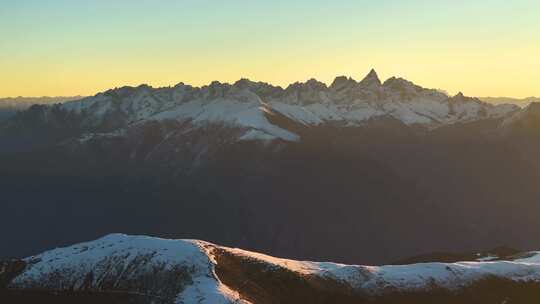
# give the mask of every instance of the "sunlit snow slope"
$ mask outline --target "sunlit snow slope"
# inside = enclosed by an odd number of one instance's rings
[[[428,292],[435,287],[450,290],[459,290],[486,278],[496,278],[517,282],[540,282],[540,252],[529,252],[509,261],[441,263],[429,263],[395,266],[361,266],[322,262],[307,262],[282,259],[243,250],[224,247],[197,240],[172,240],[142,236],[130,236],[122,234],[112,234],[97,240],[52,250],[23,260],[25,266],[13,275],[6,286],[11,289],[25,290],[86,291],[121,291],[137,294],[144,294],[169,303],[249,303],[252,290],[238,286],[235,282],[236,277],[258,278],[256,284],[263,289],[269,284],[264,277],[277,277],[286,280],[306,280],[306,285],[317,280],[325,288],[335,289],[339,293],[346,289],[349,294],[365,297],[375,297],[394,292]],[[4,263],[0,269],[0,278],[5,278],[9,269],[9,263]],[[236,286],[227,286],[228,282]]]

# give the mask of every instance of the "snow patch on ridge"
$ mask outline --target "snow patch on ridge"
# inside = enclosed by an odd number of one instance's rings
[[[454,289],[462,287],[481,279],[493,276],[518,281],[540,281],[540,252],[536,252],[531,257],[513,261],[479,262],[437,263],[425,263],[405,265],[371,266],[349,265],[327,262],[317,262],[299,261],[277,258],[262,254],[238,249],[226,249],[234,254],[266,262],[271,267],[281,267],[305,275],[313,275],[331,278],[348,284],[354,288],[373,293],[380,293],[386,290],[397,290],[406,291],[428,289],[434,284],[449,289]]]
[[[284,129],[270,123],[266,118],[264,109],[260,102],[239,102],[235,100],[225,99],[220,99],[209,102],[204,102],[201,100],[197,100],[185,103],[171,110],[162,112],[152,116],[148,119],[157,120],[189,120],[196,125],[203,125],[208,122],[228,124],[232,126],[238,126],[250,129],[249,135],[246,139],[258,139],[267,140],[271,138],[279,138],[288,141],[295,141],[299,140],[299,136]]]
[[[80,289],[90,286],[100,289],[100,280],[111,275],[119,280],[139,279],[151,274],[155,279],[157,269],[175,269],[180,266],[188,270],[190,279],[185,282],[178,294],[174,294],[176,303],[249,303],[241,299],[237,291],[232,290],[223,284],[215,273],[215,267],[218,262],[213,255],[213,249],[220,249],[234,255],[263,262],[269,269],[276,268],[287,269],[298,274],[316,276],[332,279],[348,285],[357,290],[373,294],[379,294],[389,291],[415,291],[428,290],[435,285],[452,290],[461,288],[484,278],[494,277],[526,282],[531,281],[540,282],[540,252],[531,252],[522,258],[511,261],[486,261],[447,263],[425,263],[405,265],[372,266],[348,265],[336,263],[300,261],[278,258],[259,253],[233,248],[222,247],[202,241],[192,240],[171,240],[141,236],[129,236],[121,234],[112,234],[95,241],[83,243],[64,248],[56,249],[25,259],[29,266],[10,285],[16,288],[48,288],[53,290]],[[149,294],[160,293],[159,286],[150,286]],[[176,284],[178,277],[167,279],[166,284]]]

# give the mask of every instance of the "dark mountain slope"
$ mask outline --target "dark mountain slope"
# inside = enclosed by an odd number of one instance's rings
[[[244,80],[231,85],[216,83],[200,88],[180,84],[172,88],[124,87],[59,106],[35,106],[0,126],[0,192],[3,210],[0,214],[1,257],[28,255],[40,250],[115,231],[171,237],[193,237],[288,257],[360,263],[384,263],[427,252],[467,251],[504,245],[524,249],[540,248],[533,233],[540,228],[537,220],[540,170],[538,134],[534,104],[520,111],[512,107],[494,107],[462,95],[451,97],[396,78],[382,85],[379,81],[358,82],[339,78],[329,88],[313,80],[293,85],[286,89]],[[34,231],[46,233],[49,237],[41,238]]]

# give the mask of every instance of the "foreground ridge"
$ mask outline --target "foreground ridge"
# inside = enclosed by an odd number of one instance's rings
[[[97,240],[48,251],[35,256],[0,264],[0,295],[10,292],[27,293],[32,292],[97,293],[101,295],[117,293],[123,293],[143,303],[293,303],[300,297],[313,297],[311,303],[357,303],[401,299],[457,299],[472,288],[479,289],[476,293],[482,299],[481,289],[492,284],[503,286],[500,290],[510,300],[513,291],[519,290],[521,294],[533,297],[540,296],[538,292],[532,295],[523,291],[538,290],[540,282],[540,252],[529,252],[513,256],[505,260],[497,260],[496,256],[483,257],[475,261],[448,263],[426,263],[406,265],[372,266],[347,265],[327,262],[311,262],[283,259],[239,249],[225,247],[198,240],[175,240],[119,234],[111,234]],[[491,296],[498,296],[496,291],[491,290]]]

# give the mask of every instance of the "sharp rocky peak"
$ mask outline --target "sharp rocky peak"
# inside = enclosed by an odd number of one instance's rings
[[[374,69],[370,69],[372,70],[361,80],[359,84],[365,86],[370,86],[374,85],[378,86],[382,85],[382,84],[377,73]]]

